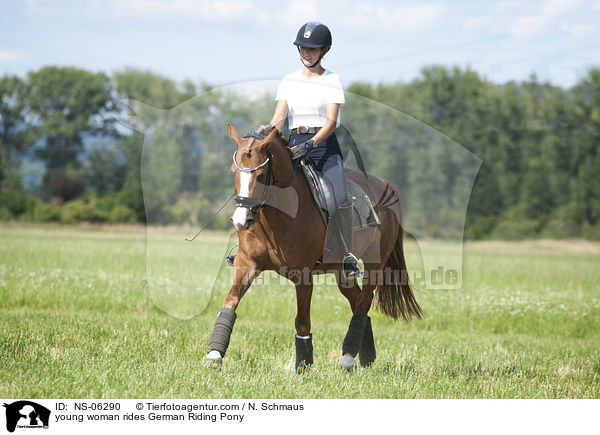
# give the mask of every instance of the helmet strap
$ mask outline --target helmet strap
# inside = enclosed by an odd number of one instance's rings
[[[316,61],[316,62],[306,68],[313,68],[318,65],[321,61],[323,57],[326,53],[328,51],[326,47],[322,47],[321,55],[319,57]],[[306,66],[303,61],[302,58],[303,57],[300,57],[301,63],[305,66]],[[301,47],[297,46],[298,51],[300,54],[300,48]]]

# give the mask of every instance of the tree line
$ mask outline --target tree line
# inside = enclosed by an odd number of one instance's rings
[[[34,221],[187,224],[198,226],[205,222],[232,192],[233,178],[229,172],[233,144],[228,140],[225,122],[230,121],[244,131],[270,120],[274,104],[271,92],[251,96],[231,89],[213,89],[208,83],[177,82],[149,71],[125,69],[109,75],[70,67],[47,66],[22,77],[8,75],[0,76],[0,219]],[[483,159],[469,198],[465,227],[468,239],[578,238],[600,239],[600,69],[591,68],[573,87],[565,88],[541,82],[533,75],[526,81],[495,84],[468,69],[434,66],[423,68],[419,76],[409,83],[354,83],[346,87],[347,94],[378,102],[423,124]],[[444,218],[435,210],[452,210],[441,205],[459,203],[470,185],[460,173],[448,169],[450,165],[466,165],[447,151],[443,141],[424,155],[423,135],[417,140],[410,124],[395,123],[370,106],[351,99],[342,112],[342,120],[369,133],[368,146],[363,147],[367,170],[404,187],[409,203],[428,198],[409,218],[422,234],[443,237]],[[354,140],[352,129],[341,129],[340,134],[343,149]],[[227,228],[229,216],[223,213],[210,225],[215,228]],[[133,115],[131,123],[138,131],[122,126],[123,115]]]

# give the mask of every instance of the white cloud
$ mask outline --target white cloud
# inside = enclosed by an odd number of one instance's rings
[[[566,21],[561,24],[560,29],[561,31],[569,36],[574,37],[580,37],[590,35],[596,31],[596,27],[590,24],[580,23],[574,23],[570,21]]]
[[[411,32],[424,30],[430,27],[438,21],[446,10],[444,6],[435,4],[419,6],[406,6],[390,7],[368,3],[359,3],[351,10],[348,15],[342,18],[343,23],[357,28],[366,28],[379,29],[384,28],[396,30],[400,32]]]
[[[209,21],[220,20],[233,20],[245,18],[255,12],[259,12],[251,0],[218,0],[214,1],[206,0],[112,0],[106,1],[98,0],[76,1],[71,3],[69,7],[59,3],[46,0],[26,0],[27,12],[46,15],[74,15],[99,16],[107,13],[114,15],[129,17],[171,18],[188,17]]]
[[[574,9],[578,4],[580,0],[548,0],[541,6],[542,14],[547,15],[554,15],[558,14]]]
[[[476,17],[468,17],[465,21],[464,28],[467,30],[476,30],[489,29],[490,25],[494,22],[493,18],[490,16],[478,16]]]
[[[577,8],[581,0],[545,0],[539,4],[539,14],[531,15],[517,17],[515,21],[509,26],[509,33],[516,38],[527,38],[536,34],[546,25],[556,21],[558,17]]]
[[[114,13],[127,16],[168,18],[169,17],[188,17],[197,18],[209,21],[212,20],[224,20],[239,19],[248,16],[254,8],[254,4],[248,0],[232,0],[228,1],[224,0],[213,1],[203,0],[199,1],[189,0],[112,0],[109,6]]]
[[[299,26],[302,23],[317,19],[319,15],[317,9],[317,1],[311,0],[292,0],[283,11],[279,14],[279,18],[289,25]]]
[[[509,27],[509,32],[511,36],[518,38],[526,38],[531,36],[535,34],[543,27],[547,20],[547,16],[543,15],[538,15],[536,16],[526,16],[518,17],[516,21]]]
[[[234,18],[247,17],[254,8],[254,4],[250,1],[244,0],[237,0],[235,1],[216,1],[211,3],[217,16],[225,18]]]
[[[503,1],[499,1],[496,5],[496,9],[501,11],[505,10],[514,9],[514,8],[522,6],[522,2],[518,0],[501,0]]]
[[[27,0],[26,3],[26,7],[29,12],[43,12],[52,7],[51,3],[47,0]]]
[[[29,60],[29,56],[21,50],[16,49],[4,48],[0,48],[0,62],[2,63],[17,62],[27,60]]]

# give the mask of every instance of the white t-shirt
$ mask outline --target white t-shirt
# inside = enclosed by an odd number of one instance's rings
[[[289,128],[293,129],[301,126],[314,127],[323,127],[326,123],[326,105],[330,103],[345,104],[345,99],[342,85],[338,75],[326,69],[322,75],[314,77],[305,77],[302,73],[302,69],[284,76],[279,85],[275,100],[287,100]],[[340,113],[338,112],[336,127],[340,126]]]

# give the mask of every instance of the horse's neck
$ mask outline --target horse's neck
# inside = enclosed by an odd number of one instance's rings
[[[289,179],[289,185],[283,189],[292,189],[295,191],[297,200],[293,208],[294,210],[279,208],[277,206],[267,207],[268,212],[262,214],[261,218],[266,220],[267,227],[271,228],[274,233],[279,233],[283,236],[288,233],[306,226],[309,222],[302,221],[314,214],[320,217],[316,204],[312,199],[312,195],[306,179],[303,174],[299,164],[294,174],[294,164],[290,160],[286,160],[289,164],[290,169],[280,182],[285,184]],[[279,142],[280,150],[278,150],[278,155],[282,161],[287,158],[287,153],[286,146],[283,142]],[[311,208],[314,208],[315,213],[311,213]],[[286,194],[282,191],[281,194]]]
[[[263,267],[275,269],[285,264],[301,264],[312,261],[313,257],[315,261],[321,253],[322,245],[326,236],[326,229],[310,190],[308,183],[301,169],[297,168],[296,172],[285,188],[288,192],[277,192],[281,195],[290,195],[284,200],[293,206],[280,208],[275,204],[271,204],[263,209],[253,227],[253,238],[264,242],[258,244],[260,253],[269,263]],[[282,175],[285,171],[279,171],[278,178],[282,178],[279,183],[281,187],[292,177],[293,165],[289,164],[289,173]],[[279,156],[282,162],[285,157],[290,162],[286,149],[279,149],[274,156]]]

